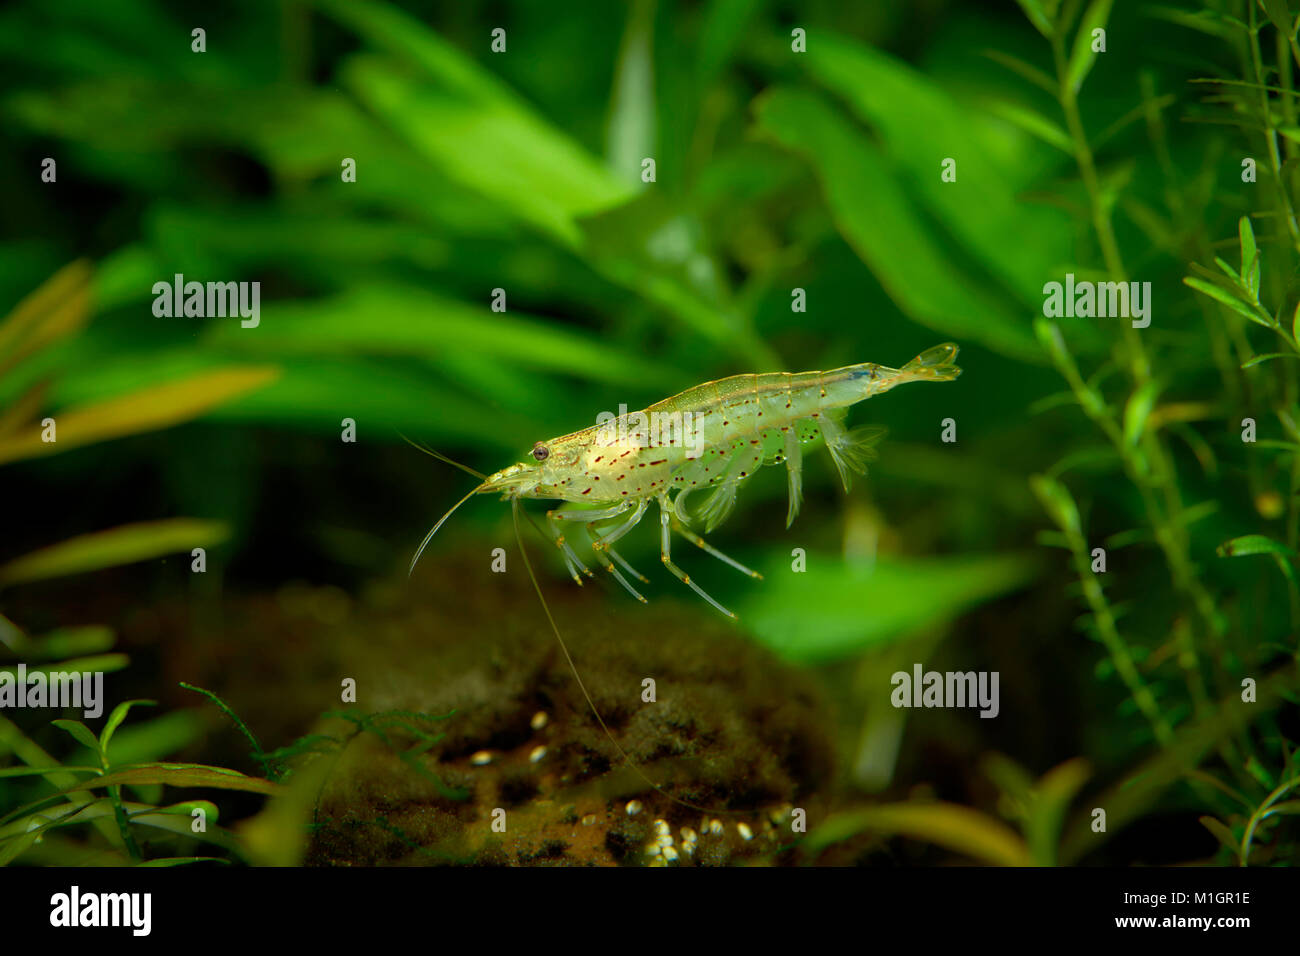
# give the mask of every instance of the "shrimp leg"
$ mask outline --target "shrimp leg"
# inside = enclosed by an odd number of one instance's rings
[[[632,507],[631,501],[624,501],[607,509],[565,511],[555,510],[548,512],[548,519],[557,530],[559,521],[583,521],[589,534],[594,539],[596,522],[619,516]],[[610,562],[598,540],[593,540],[592,545],[594,554],[603,567],[614,576],[625,589],[642,603],[647,603],[646,599],[631,585],[617,568]],[[583,565],[561,534],[557,539],[566,557],[566,562],[571,558],[589,577],[592,573]],[[638,514],[633,516],[634,520],[624,524],[628,530],[639,518],[639,513],[644,511],[644,502]],[[620,556],[620,563],[632,570]],[[574,569],[570,568],[571,576]]]
[[[789,503],[787,517],[787,529],[791,526],[800,509],[802,493],[802,452],[797,429],[787,425],[783,430],[783,448],[786,460],[788,483],[788,493]]]
[[[602,537],[598,537],[597,522],[607,517],[614,517],[624,512],[631,506],[631,502],[623,502],[620,506],[601,512],[593,512],[594,518],[585,525],[590,538],[593,553],[602,566],[634,597],[643,604],[648,603],[646,598],[629,582],[606,555],[606,551],[614,557],[630,572],[644,582],[649,582],[646,578],[636,571],[620,556],[609,548],[610,539],[616,540],[638,523],[646,508],[646,500],[642,499],[631,517],[612,532]]]
[[[673,528],[686,539],[712,556],[747,575],[752,578],[762,580],[762,575],[733,559],[714,547],[697,534],[689,529],[678,519],[674,516],[670,523]]]
[[[546,515],[548,524],[552,531],[554,542],[561,553],[568,571],[575,582],[581,587],[582,582],[579,572],[591,578],[592,573],[578,557],[576,553],[566,539],[558,524],[560,520],[567,517],[572,517],[555,510],[549,510]]]
[[[612,545],[619,540],[640,522],[648,506],[648,499],[640,499],[632,516],[622,524],[592,542],[593,552],[606,551],[626,570],[644,583],[648,583],[649,579],[636,570],[617,552],[613,550]],[[594,536],[594,529],[592,525],[587,526]]]
[[[721,605],[708,594],[671,560],[671,523],[677,518],[672,505],[666,494],[661,494],[658,499],[661,511],[661,560],[667,569],[719,611],[735,620],[736,615]]]

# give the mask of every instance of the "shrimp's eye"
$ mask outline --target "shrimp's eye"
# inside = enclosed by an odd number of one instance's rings
[[[544,461],[549,455],[549,451],[547,447],[540,443],[539,443],[533,447],[532,454],[537,461]]]

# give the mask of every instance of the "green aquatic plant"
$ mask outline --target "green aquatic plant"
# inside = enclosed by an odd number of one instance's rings
[[[80,720],[61,718],[50,721],[88,751],[94,763],[61,763],[15,720],[0,716],[0,757],[11,756],[19,765],[0,768],[0,864],[37,853],[52,861],[170,865],[226,858],[175,856],[145,858],[136,832],[142,827],[178,838],[191,835],[230,851],[234,841],[217,823],[217,807],[206,800],[160,805],[162,786],[255,790],[266,783],[222,768],[150,761],[197,737],[197,729],[180,714],[159,718],[109,747],[131,708],[151,701],[123,701],[110,712],[98,737]],[[0,382],[9,398],[0,408],[0,464],[58,453],[71,448],[180,423],[267,380],[267,370],[210,376],[143,389],[97,403],[62,409],[35,421],[47,404],[51,366],[57,366],[59,344],[76,335],[88,321],[92,273],[85,262],[74,262],[26,298],[0,324]],[[51,545],[0,563],[0,587],[11,591],[21,585],[133,563],[219,543],[228,533],[223,523],[182,518],[126,524]],[[10,619],[0,616],[0,643],[16,663],[0,662],[0,672],[13,681],[19,673],[108,673],[126,668],[127,655],[113,652],[115,635],[103,627],[62,628],[31,638]],[[65,828],[89,824],[106,842],[100,848],[65,838]],[[128,786],[144,800],[126,800],[122,789]],[[191,828],[194,813],[203,816],[202,827]]]
[[[1179,360],[1174,344],[1125,321],[1097,370],[1086,373],[1058,322],[1036,319],[1039,340],[1070,387],[1066,398],[1094,423],[1109,448],[1089,461],[1100,474],[1117,466],[1131,487],[1143,527],[1111,532],[1107,547],[1153,546],[1164,562],[1173,600],[1143,616],[1139,626],[1121,624],[1126,610],[1112,594],[1133,584],[1106,574],[1105,549],[1099,550],[1062,475],[1087,459],[1074,455],[1031,483],[1058,529],[1040,540],[1069,550],[1089,609],[1089,629],[1097,637],[1165,755],[1184,754],[1205,734],[1195,760],[1163,779],[1188,784],[1195,804],[1220,811],[1259,800],[1247,794],[1275,783],[1275,774],[1258,775],[1270,763],[1286,778],[1294,747],[1281,731],[1273,711],[1295,700],[1297,648],[1272,636],[1297,622],[1299,603],[1291,564],[1300,516],[1295,373],[1288,359],[1299,358],[1291,316],[1296,298],[1278,279],[1291,271],[1300,242],[1282,155],[1292,147],[1278,127],[1294,120],[1294,23],[1281,4],[1263,4],[1274,31],[1276,60],[1270,67],[1262,55],[1261,34],[1270,29],[1253,1],[1238,16],[1207,11],[1201,21],[1168,11],[1175,23],[1214,35],[1234,47],[1247,71],[1245,79],[1208,78],[1250,150],[1263,147],[1264,188],[1243,187],[1243,198],[1254,210],[1238,219],[1239,268],[1215,256],[1217,271],[1193,264],[1184,284],[1219,307],[1200,305],[1206,334],[1182,333],[1204,349]],[[1113,158],[1106,173],[1083,122],[1078,95],[1094,62],[1096,36],[1105,34],[1111,2],[1021,2],[1033,23],[1050,42],[1055,76],[1043,75],[1041,85],[1054,95],[1067,125],[1059,143],[1075,161],[1105,279],[1122,284],[1130,280],[1114,219],[1120,209],[1165,252],[1177,258],[1210,251],[1209,199],[1178,169],[1164,116],[1173,101],[1156,95],[1149,75],[1143,76],[1140,101],[1125,120],[1145,120],[1151,151],[1163,180],[1166,209],[1157,211],[1128,196],[1133,166]],[[1250,476],[1248,500],[1264,521],[1286,514],[1285,544],[1262,534],[1239,535],[1217,548],[1223,557],[1268,552],[1277,560],[1287,586],[1289,614],[1280,620],[1257,617],[1255,633],[1248,632],[1232,582],[1215,573],[1192,526],[1221,511],[1237,468]],[[1254,417],[1262,402],[1270,406],[1287,439],[1271,444],[1254,440]],[[1251,218],[1284,227],[1264,243],[1280,258],[1279,272],[1269,280]],[[1268,328],[1288,346],[1287,353],[1256,353],[1245,322]],[[1227,827],[1206,823],[1244,865],[1250,860],[1250,833],[1226,841]],[[1185,489],[1203,484],[1187,477],[1188,466],[1199,467],[1211,497],[1189,507]],[[1274,450],[1290,457],[1276,491],[1266,490]],[[1217,733],[1209,715],[1233,708],[1232,734]],[[1228,427],[1207,439],[1194,425],[1218,420]],[[1260,300],[1264,288],[1285,302],[1270,310]],[[1257,802],[1257,810],[1274,804],[1286,785]],[[1266,682],[1273,692],[1266,698],[1254,688]],[[1235,170],[1254,169],[1248,156]],[[1189,214],[1200,202],[1201,221]],[[1280,86],[1265,78],[1271,69]]]

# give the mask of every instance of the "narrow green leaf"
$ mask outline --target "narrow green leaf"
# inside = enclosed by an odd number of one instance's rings
[[[14,810],[3,818],[5,826],[49,803],[52,799],[104,787],[116,788],[125,785],[135,786],[157,784],[186,788],[210,788],[257,793],[270,796],[278,795],[283,789],[269,780],[247,776],[238,772],[219,767],[191,764],[154,763],[141,766],[123,768],[62,787],[54,793]],[[107,798],[103,803],[111,808],[114,802]],[[157,808],[149,807],[148,812],[157,812]],[[43,814],[49,815],[52,811],[44,809]]]
[[[142,699],[134,699],[123,702],[116,706],[110,714],[100,735],[99,742],[101,750],[106,762],[109,749],[109,744],[114,734],[132,707],[137,705],[146,706],[157,706],[157,701]]]
[[[17,767],[0,769],[0,779],[26,776],[47,775],[63,773],[85,773],[98,774],[103,771],[98,767],[85,767],[61,765],[52,765],[45,767]]]
[[[1268,18],[1284,37],[1290,37],[1294,36],[1293,22],[1288,10],[1287,0],[1259,0]]]
[[[29,832],[24,833],[0,845],[0,867],[5,867],[11,862],[39,841],[42,835],[42,829],[35,828]]]
[[[1126,405],[1123,418],[1123,429],[1125,441],[1131,446],[1135,446],[1143,433],[1146,422],[1160,392],[1160,385],[1153,380],[1148,381],[1133,393]]]
[[[232,861],[219,857],[196,856],[190,857],[157,858],[141,862],[138,866],[142,868],[163,868],[180,866],[206,862],[212,862],[230,865]]]
[[[1016,0],[1030,21],[1044,37],[1051,38],[1054,31],[1053,23],[1046,13],[1040,0]]]
[[[1071,538],[1077,538],[1081,533],[1081,524],[1077,506],[1071,494],[1063,484],[1049,477],[1042,475],[1035,475],[1030,477],[1030,486],[1056,524]]]
[[[1272,329],[1272,324],[1261,317],[1252,306],[1243,302],[1233,295],[1219,286],[1204,280],[1192,277],[1184,277],[1183,282],[1190,287],[1212,298],[1253,322]]]
[[[982,55],[1007,68],[1055,97],[1057,93],[1057,85],[1050,75],[1025,61],[999,50],[991,49],[981,51]]]
[[[97,404],[63,410],[56,414],[57,429],[55,441],[45,441],[40,425],[32,425],[0,439],[0,463],[55,454],[72,448],[133,434],[167,428],[199,417],[218,406],[267,385],[279,375],[278,370],[270,367],[233,367],[206,372],[185,380],[150,386]]]
[[[1246,369],[1274,359],[1300,359],[1300,354],[1292,353],[1269,353],[1255,356],[1241,364],[1241,368]]]
[[[1105,30],[1114,0],[1093,0],[1085,13],[1078,30],[1067,70],[1067,78],[1071,88],[1077,93],[1094,64],[1098,55],[1093,49],[1094,40],[1093,35],[1094,30]]]
[[[1225,275],[1233,285],[1235,291],[1240,292],[1245,290],[1244,283],[1237,270],[1232,267],[1227,261],[1217,255],[1214,259],[1215,263]]]
[[[1242,216],[1239,221],[1239,235],[1241,247],[1241,272],[1240,276],[1243,283],[1258,298],[1260,264],[1257,246],[1249,216]]]
[[[1032,788],[1025,829],[1031,855],[1037,865],[1048,866],[1055,865],[1061,827],[1071,803],[1090,775],[1091,771],[1087,762],[1079,757],[1059,765],[1046,773]]]
[[[29,664],[26,668],[27,674],[42,673],[48,675],[57,672],[88,672],[102,671],[106,673],[119,671],[125,668],[130,662],[129,656],[123,653],[108,653],[68,659],[46,664]],[[16,673],[16,665],[0,665],[0,672]]]
[[[1238,839],[1227,826],[1217,819],[1207,815],[1198,818],[1200,823],[1212,834],[1216,837],[1223,846],[1232,851],[1234,857],[1239,857],[1240,847]]]
[[[99,742],[91,730],[81,721],[73,719],[54,719],[51,723],[70,734],[73,738],[96,754],[100,753]]]
[[[0,373],[5,371],[32,355],[75,333],[89,318],[88,297],[92,273],[89,263],[78,259],[63,268],[20,302],[0,323]]]
[[[1219,546],[1217,553],[1223,557],[1235,557],[1262,554],[1278,554],[1288,558],[1295,556],[1295,552],[1287,546],[1264,535],[1253,534],[1238,537],[1230,540]]]
[[[988,864],[1000,866],[1028,866],[1032,863],[1023,840],[1012,830],[994,818],[960,805],[937,802],[930,804],[889,804],[835,815],[807,835],[807,846],[814,852],[862,832],[907,836],[943,846]]]
[[[220,767],[186,764],[152,764],[139,767],[124,768],[86,781],[70,790],[84,790],[103,786],[157,784],[179,787],[205,787],[252,792],[273,796],[279,789],[275,784],[265,779],[252,777]]]
[[[1074,155],[1074,146],[1068,134],[1060,125],[1030,109],[1006,102],[993,102],[986,105],[987,111],[1001,118],[1050,145],[1069,155]]]
[[[609,166],[619,178],[635,182],[640,175],[642,158],[655,155],[656,122],[654,60],[654,23],[653,6],[642,0],[628,5],[627,22],[617,60],[606,134],[606,155]]]

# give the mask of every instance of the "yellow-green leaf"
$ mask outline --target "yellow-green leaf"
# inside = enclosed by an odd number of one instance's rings
[[[224,523],[197,519],[179,518],[131,524],[76,537],[17,558],[0,567],[0,585],[40,580],[101,569],[150,559],[177,552],[187,552],[196,547],[210,547],[224,540],[230,530]]]
[[[87,320],[91,274],[90,265],[82,259],[67,265],[20,302],[0,324],[0,374],[23,359],[79,329]]]
[[[808,835],[807,845],[814,852],[859,833],[868,832],[911,837],[939,845],[989,864],[1005,866],[1027,866],[1031,864],[1026,844],[1015,832],[1000,822],[975,810],[951,803],[938,802],[930,804],[892,804],[866,808],[835,815]]]
[[[197,375],[181,381],[152,386],[122,396],[55,414],[55,441],[43,441],[43,429],[38,423],[0,438],[0,464],[15,460],[53,454],[80,446],[132,434],[166,428],[199,417],[214,407],[266,385],[278,376],[279,370],[273,367],[254,366],[228,368]]]

